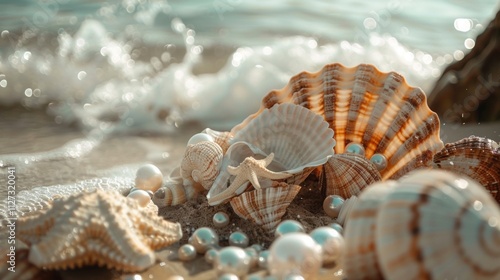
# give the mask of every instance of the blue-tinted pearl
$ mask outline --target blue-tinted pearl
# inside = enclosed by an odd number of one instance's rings
[[[230,246],[224,248],[219,251],[219,253],[215,259],[214,266],[218,274],[221,275],[227,273],[236,274],[239,278],[247,274],[249,270],[250,266],[250,259],[243,249],[238,247]]]
[[[257,266],[258,262],[259,254],[254,248],[250,247],[244,249],[245,253],[247,254],[250,259],[250,267],[252,268]]]
[[[230,273],[226,273],[218,277],[218,280],[239,280],[239,277],[237,275]]]
[[[218,251],[216,249],[212,248],[207,250],[204,256],[205,261],[210,264],[212,264],[217,256],[218,255]]]
[[[189,244],[183,244],[178,250],[178,256],[180,260],[185,261],[190,261],[196,258],[197,253],[195,247]]]
[[[275,240],[269,249],[268,268],[271,275],[279,279],[283,279],[286,275],[293,274],[297,274],[301,275],[306,279],[315,279],[322,264],[322,251],[320,246],[308,235],[304,233],[290,233],[282,236]]]
[[[341,196],[335,195],[330,195],[325,198],[325,199],[323,203],[323,209],[327,215],[333,218],[337,218],[340,212],[342,206],[344,202],[344,200]]]
[[[343,253],[345,245],[344,244],[344,240],[341,234],[332,228],[328,227],[320,227],[313,230],[309,235],[321,246],[322,250],[323,264],[332,264],[337,262],[340,258]]]
[[[294,220],[285,220],[280,223],[277,227],[275,231],[275,236],[276,238],[281,236],[285,234],[299,232],[305,232],[305,230],[303,226],[298,222]]]
[[[379,171],[380,171],[384,170],[387,166],[387,160],[384,155],[380,154],[375,154],[370,158],[370,162],[372,162],[376,167]]]
[[[189,243],[195,247],[197,252],[200,254],[204,254],[207,250],[213,247],[217,247],[219,244],[219,237],[217,233],[212,229],[207,227],[202,227],[195,230],[195,231],[189,239]]]
[[[342,236],[343,234],[343,229],[342,225],[341,225],[337,223],[330,223],[332,224],[327,225],[331,228],[335,230],[341,234]]]
[[[247,247],[249,243],[249,239],[247,235],[246,234],[242,232],[237,231],[232,233],[231,233],[229,237],[229,244],[230,246],[234,246],[242,248],[246,248]]]
[[[213,219],[213,223],[216,228],[221,228],[226,227],[229,223],[230,222],[228,214],[227,214],[223,212],[218,212],[214,214]]]
[[[267,264],[269,254],[269,250],[264,250],[260,252],[259,251],[258,258],[258,265],[260,268],[267,269],[268,265]]]
[[[345,149],[347,153],[354,153],[363,156],[365,155],[365,151],[363,146],[361,144],[352,142],[348,144]]]

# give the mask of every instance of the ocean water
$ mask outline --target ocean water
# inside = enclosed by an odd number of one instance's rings
[[[291,76],[303,70],[317,71],[326,63],[339,62],[352,66],[361,63],[372,63],[384,71],[397,71],[404,75],[411,84],[429,91],[445,66],[461,57],[473,47],[475,38],[492,18],[499,7],[498,1],[418,1],[402,0],[380,1],[301,1],[287,0],[265,1],[223,0],[196,1],[136,0],[85,1],[81,0],[3,0],[0,5],[0,106],[19,106],[44,109],[59,124],[75,123],[86,133],[173,132],[179,127],[196,121],[213,128],[227,129],[257,109],[261,98],[270,90],[283,87]]]

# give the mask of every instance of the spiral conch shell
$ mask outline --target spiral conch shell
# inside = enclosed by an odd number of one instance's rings
[[[393,72],[387,73],[381,72],[371,65],[362,64],[351,68],[336,63],[324,66],[320,71],[315,73],[303,72],[291,78],[290,82],[283,89],[271,91],[264,97],[260,110],[246,119],[230,131],[234,134],[241,130],[267,109],[282,103],[293,103],[307,108],[313,112],[322,116],[333,130],[336,142],[335,149],[336,154],[345,153],[350,143],[359,144],[365,157],[374,162],[380,171],[383,179],[396,179],[414,169],[431,166],[432,156],[444,146],[439,137],[439,120],[437,115],[428,108],[425,95],[421,89],[409,86],[401,75]]]
[[[188,184],[184,185],[184,181],[180,174],[180,168],[176,167],[171,173],[165,181],[163,186],[155,192],[152,198],[153,203],[159,207],[163,207],[177,205],[181,204],[197,196],[201,191],[200,189],[196,188],[192,184]]]
[[[455,142],[446,144],[444,148],[439,152],[435,154],[433,159],[435,167],[466,175],[477,181],[486,188],[500,204],[500,149],[498,143],[490,139],[473,136]]]
[[[346,254],[346,271],[348,277],[355,279],[367,276],[371,279],[432,279],[500,279],[500,209],[498,205],[482,186],[473,180],[450,172],[438,170],[419,170],[409,174],[385,190],[383,184],[373,187],[369,186],[361,195],[358,203],[350,213],[345,230]],[[359,232],[362,225],[369,225],[374,239],[361,241]],[[357,253],[372,254],[365,258],[352,259]],[[370,273],[365,272],[357,274],[362,266],[373,269]]]
[[[229,189],[227,184],[235,181],[240,183],[242,177],[252,177],[254,182],[260,178],[285,180],[289,184],[299,184],[311,173],[313,169],[324,164],[333,153],[334,140],[332,131],[321,117],[302,107],[294,104],[278,104],[272,108],[264,110],[260,115],[251,121],[231,138],[229,147],[222,161],[220,172],[208,193],[207,197],[210,205],[215,205],[229,201],[233,197],[242,193],[246,188],[246,182],[236,190],[231,184]],[[238,169],[246,171],[233,179],[228,169],[229,165],[232,170]],[[240,166],[248,163],[258,168],[252,171],[250,166]],[[271,161],[266,161],[273,155]]]
[[[207,191],[211,187],[215,179],[219,173],[220,163],[223,156],[223,151],[220,145],[211,141],[203,141],[193,144],[189,144],[186,149],[183,160],[181,161],[180,174],[184,180],[188,180],[193,184],[200,183]]]

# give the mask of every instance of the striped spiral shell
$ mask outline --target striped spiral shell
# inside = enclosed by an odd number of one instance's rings
[[[486,190],[472,179],[445,171],[437,170],[419,170],[409,174],[396,183],[394,187],[383,190],[385,183],[376,186],[377,190],[368,187],[360,196],[360,203],[355,205],[349,216],[345,230],[347,249],[346,254],[346,270],[353,274],[352,279],[364,275],[370,275],[369,279],[500,279],[500,208]],[[362,227],[369,225],[374,240],[359,240],[363,234],[358,234]],[[357,258],[355,252],[363,252],[372,256]],[[372,271],[356,272],[362,269],[372,269]]]
[[[214,142],[210,141],[204,141],[197,143],[188,145],[185,152],[184,157],[181,163],[180,172],[181,177],[184,179],[186,185],[186,180],[194,185],[199,184],[206,190],[210,189],[215,179],[219,173],[220,163],[223,156],[223,152],[221,146]]]

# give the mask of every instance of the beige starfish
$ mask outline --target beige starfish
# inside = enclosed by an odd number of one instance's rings
[[[146,207],[139,207],[138,203],[115,192],[96,191],[91,193],[81,193],[61,199],[54,200],[51,208],[19,219],[16,228],[17,237],[31,246],[28,259],[34,265],[48,269],[64,269],[92,265],[105,266],[109,268],[129,272],[142,270],[154,264],[155,260],[154,250],[165,247],[179,240],[182,236],[180,224],[167,221]]]
[[[261,189],[261,187],[258,178],[259,176],[273,180],[284,179],[292,176],[292,174],[274,172],[266,168],[273,160],[274,156],[274,153],[270,153],[265,159],[258,160],[253,157],[247,157],[238,167],[228,166],[227,170],[229,174],[236,176],[232,183],[228,188],[211,199],[213,200],[223,201],[229,199],[234,196],[236,191],[245,183],[249,181],[257,189]]]

